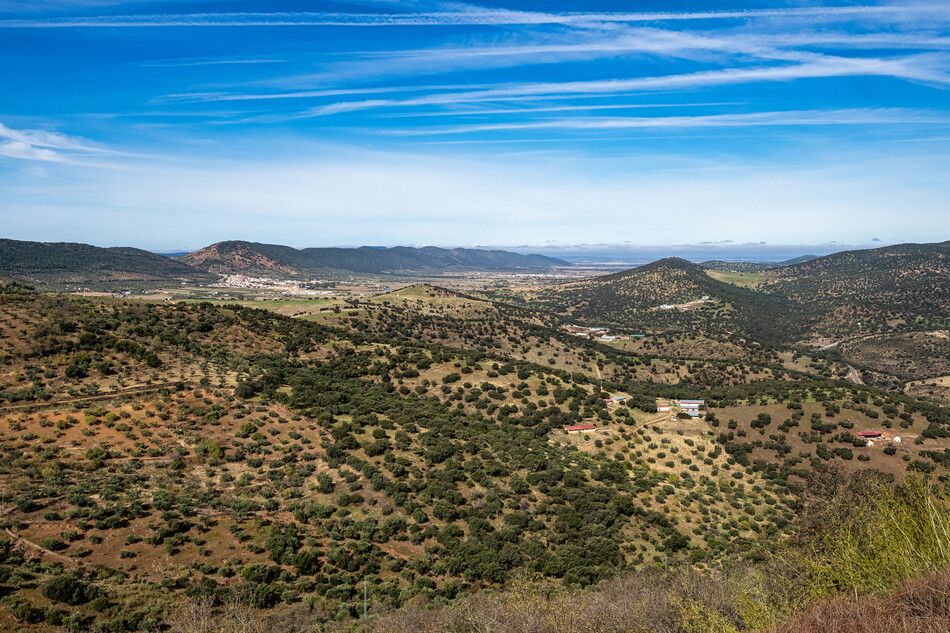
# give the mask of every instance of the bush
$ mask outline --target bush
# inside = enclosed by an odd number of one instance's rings
[[[58,539],[50,537],[42,539],[40,545],[44,548],[56,552],[64,550],[68,548],[68,544]]]
[[[99,590],[75,572],[69,572],[54,577],[43,586],[42,592],[45,597],[51,600],[75,606],[84,604],[100,596]]]

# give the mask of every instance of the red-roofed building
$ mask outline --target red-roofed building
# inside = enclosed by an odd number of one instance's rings
[[[570,434],[596,430],[597,427],[593,424],[589,423],[574,425],[565,426],[563,427],[566,432]]]

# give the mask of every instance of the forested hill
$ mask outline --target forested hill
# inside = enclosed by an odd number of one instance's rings
[[[844,335],[852,334],[855,328],[885,330],[895,327],[945,327],[950,321],[950,241],[932,244],[903,244],[876,249],[846,251],[773,271],[763,282],[761,289],[797,305],[807,306],[820,320],[816,327],[823,332]]]
[[[552,287],[531,298],[541,307],[588,322],[596,322],[637,329],[719,328],[768,344],[786,344],[801,340],[836,339],[895,331],[946,328],[950,318],[950,242],[931,244],[904,244],[875,249],[849,251],[759,271],[739,271],[743,277],[732,284],[729,276],[711,276],[715,271],[707,272],[708,264],[694,264],[678,258],[667,258],[627,271]]]
[[[222,274],[304,274],[339,270],[371,274],[432,271],[528,271],[570,266],[568,262],[554,258],[533,254],[525,255],[507,251],[457,248],[451,249],[432,247],[404,247],[382,248],[367,247],[351,248],[313,248],[297,249],[285,246],[238,241],[226,241],[217,243],[184,256],[181,260],[205,271]]]
[[[543,292],[536,298],[537,303],[546,308],[586,322],[600,322],[626,327],[656,329],[717,327],[745,334],[759,341],[770,343],[782,342],[800,332],[806,325],[805,321],[794,315],[788,302],[778,297],[716,280],[707,275],[703,267],[679,258],[666,258],[641,267],[601,277],[564,284]]]
[[[848,295],[887,292],[896,293],[920,290],[926,290],[945,296],[949,291],[947,285],[950,278],[950,241],[931,244],[903,244],[874,249],[846,251],[783,267],[765,282],[766,289],[802,301],[809,297],[838,298]]]
[[[180,281],[199,282],[213,280],[213,276],[192,267],[181,261],[139,249],[127,247],[102,248],[80,243],[51,243],[0,239],[0,276],[37,283],[95,284],[105,282],[133,282]]]

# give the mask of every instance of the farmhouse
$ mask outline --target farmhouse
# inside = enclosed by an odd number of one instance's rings
[[[684,413],[692,417],[699,417],[705,406],[704,400],[670,400],[657,398],[656,403],[657,412],[672,413]]]
[[[609,336],[609,329],[605,327],[591,327],[576,325],[567,325],[562,328],[567,333],[583,338],[604,337]]]
[[[582,424],[563,426],[564,430],[569,434],[573,434],[591,431],[595,431],[597,427],[593,424],[589,423]]]
[[[865,440],[867,446],[874,446],[876,442],[880,441],[881,442],[897,444],[901,443],[901,436],[892,435],[889,431],[872,429],[870,430],[859,431],[854,434],[859,438]]]
[[[705,407],[705,404],[703,400],[678,400],[677,403],[680,412],[685,413],[693,417],[697,417],[701,415],[701,409]]]
[[[662,304],[656,308],[660,310],[688,310],[696,308],[705,304],[713,302],[713,300],[708,296],[704,296],[699,299],[679,304]]]
[[[574,325],[566,325],[563,329],[568,333],[577,335],[582,334],[587,334],[588,328],[582,326]]]

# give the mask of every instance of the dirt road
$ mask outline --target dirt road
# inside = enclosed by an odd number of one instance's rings
[[[849,372],[846,376],[846,380],[854,384],[859,385],[864,385],[865,383],[859,371],[855,367],[848,365]]]
[[[106,401],[120,397],[154,392],[164,389],[174,387],[180,383],[177,381],[138,386],[120,390],[66,399],[47,401],[33,401],[25,403],[0,407],[0,413],[24,410],[25,411],[42,408],[47,408],[84,402]]]

